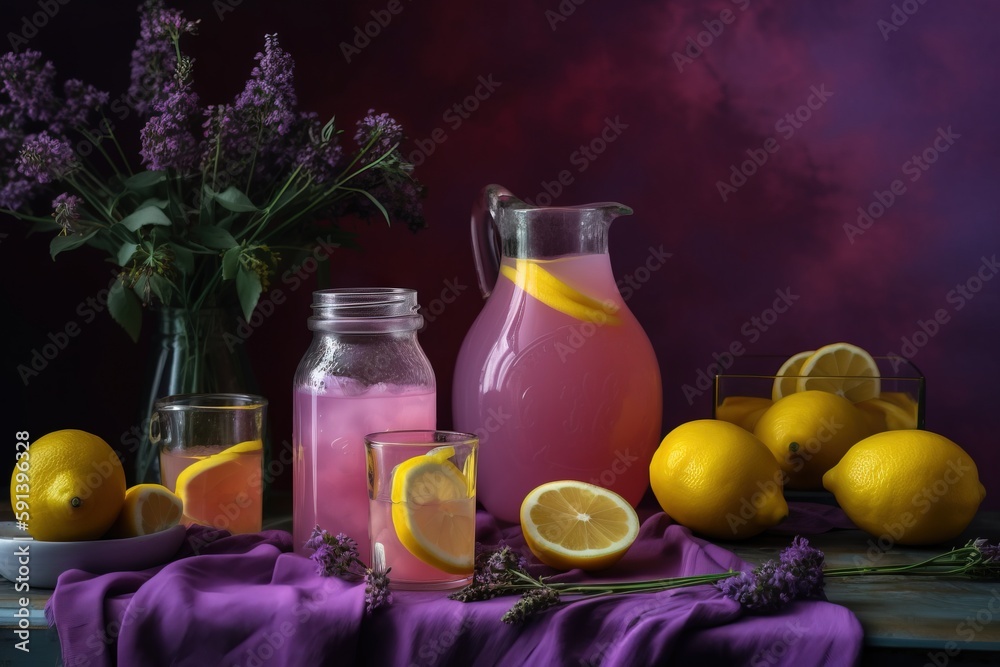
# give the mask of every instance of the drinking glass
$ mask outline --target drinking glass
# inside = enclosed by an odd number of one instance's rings
[[[369,534],[372,554],[383,551],[392,589],[431,590],[461,587],[471,582],[474,562],[478,438],[474,434],[435,430],[399,430],[365,435],[367,480],[369,492]]]
[[[262,523],[263,445],[267,400],[261,396],[246,394],[188,394],[165,397],[156,401],[150,424],[150,440],[159,446],[162,484],[180,496],[184,503],[184,525],[198,524],[228,530],[233,533],[260,532]]]

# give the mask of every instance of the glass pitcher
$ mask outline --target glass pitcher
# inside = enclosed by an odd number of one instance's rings
[[[487,185],[472,211],[472,236],[480,289],[488,300],[466,336],[458,356],[453,387],[454,428],[480,436],[478,496],[485,508],[500,520],[517,522],[522,499],[536,486],[553,480],[576,479],[614,490],[635,506],[648,488],[648,466],[661,436],[662,388],[658,364],[650,341],[618,292],[608,256],[608,228],[616,216],[632,214],[630,208],[613,202],[570,207],[537,207],[521,201],[500,185]]]

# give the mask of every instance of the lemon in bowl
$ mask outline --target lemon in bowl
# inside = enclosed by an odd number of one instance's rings
[[[100,437],[82,430],[66,429],[49,433],[39,438],[19,455],[11,478],[10,495],[15,514],[27,513],[27,532],[37,541],[71,541],[94,540],[103,536],[117,519],[125,500],[126,484],[124,470],[116,452]]]

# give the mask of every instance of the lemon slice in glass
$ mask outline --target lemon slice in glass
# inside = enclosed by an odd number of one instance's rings
[[[175,493],[183,500],[185,518],[198,524],[226,529],[234,533],[249,533],[261,530],[261,463],[262,441],[256,440],[243,442],[195,462],[179,473],[175,486]]]
[[[800,370],[796,388],[798,392],[810,390],[819,390],[838,394],[856,403],[862,401],[880,397],[880,372],[875,361],[869,353],[854,345],[842,342],[827,345],[818,349],[804,361]]]
[[[783,397],[796,392],[797,388],[797,378],[805,361],[816,352],[811,350],[795,354],[784,362],[777,372],[772,387],[772,400],[777,401]]]
[[[507,264],[501,266],[502,275],[533,297],[552,308],[578,320],[614,326],[620,325],[621,321],[617,314],[618,306],[612,302],[604,303],[573,288],[554,276],[536,260],[524,259],[516,259],[514,268]]]
[[[585,570],[597,570],[609,567],[622,557],[636,539],[639,528],[638,516],[632,506],[616,493],[598,486],[573,480],[548,482],[535,488],[525,498],[520,509],[520,522],[527,545],[539,560],[551,567],[564,570],[579,568]]]
[[[443,446],[425,455],[413,457],[398,465],[393,472],[391,493],[393,522],[397,538],[408,551],[422,561],[450,574],[463,574],[472,572],[475,537],[475,503],[466,477],[446,456],[449,446]]]

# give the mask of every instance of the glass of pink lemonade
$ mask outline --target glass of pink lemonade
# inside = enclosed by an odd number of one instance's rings
[[[365,436],[366,464],[369,501],[369,534],[372,553],[384,552],[391,588],[419,590],[449,589],[463,586],[472,581],[474,561],[476,513],[476,477],[479,439],[473,434],[434,430],[408,430],[372,433]]]
[[[171,396],[156,401],[150,425],[150,438],[160,449],[161,483],[178,495],[184,503],[183,524],[197,524],[228,530],[233,533],[259,532],[262,526],[263,438],[267,400],[260,396],[245,394],[190,394]]]

